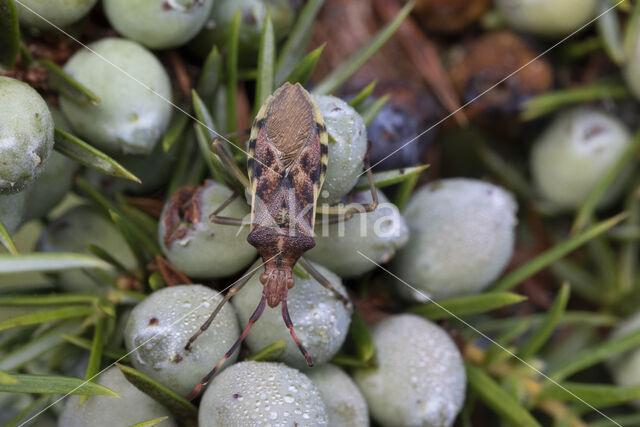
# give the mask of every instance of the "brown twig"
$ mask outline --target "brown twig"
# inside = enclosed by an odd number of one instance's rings
[[[157,199],[142,197],[136,197],[126,196],[125,198],[126,202],[138,208],[152,216],[157,219],[160,218],[163,208],[163,202]]]
[[[247,129],[251,126],[251,108],[247,92],[243,85],[238,87],[236,102],[237,122],[237,130],[242,132]]]
[[[160,255],[156,255],[155,264],[158,270],[161,274],[166,285],[169,286],[174,286],[184,284],[192,284],[193,282],[183,273],[170,263],[170,262]]]
[[[468,119],[460,107],[461,105],[453,86],[440,60],[435,46],[423,33],[410,16],[399,27],[396,35],[426,82],[431,87],[442,104],[451,113],[455,113],[454,117],[459,125],[464,126],[468,124]],[[377,11],[386,21],[390,21],[400,12],[400,7],[395,1],[385,0],[375,0],[374,4]]]
[[[171,50],[168,54],[169,58],[177,80],[180,88],[183,94],[186,99],[190,99],[191,95],[191,80],[182,59],[176,50]]]

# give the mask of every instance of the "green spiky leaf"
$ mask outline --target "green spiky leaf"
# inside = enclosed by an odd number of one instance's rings
[[[141,183],[140,179],[133,174],[108,155],[85,142],[73,135],[59,128],[55,128],[55,149],[62,154],[74,160],[83,165],[103,173]]]
[[[306,3],[280,51],[276,65],[276,78],[277,86],[280,86],[292,72],[305,54],[306,47],[311,37],[311,31],[308,31],[312,26],[319,11],[325,0],[309,0]]]
[[[374,359],[375,353],[375,346],[370,332],[360,312],[357,309],[353,314],[348,333],[348,347],[351,353],[355,355],[357,359],[363,362],[368,362]]]
[[[219,183],[225,183],[225,178],[229,179],[225,170],[216,154],[211,152],[210,148],[211,139],[217,136],[214,130],[214,126],[212,116],[204,103],[196,91],[192,91],[192,96],[194,109],[196,116],[205,126],[195,123],[194,128],[197,143],[205,163],[212,177]],[[205,131],[209,137],[205,136]]]
[[[405,180],[401,182],[397,190],[393,200],[399,211],[403,210],[408,202],[412,194],[414,189],[418,182],[420,174],[413,174],[408,176]]]
[[[431,320],[438,320],[448,318],[453,318],[488,312],[498,308],[519,303],[527,299],[525,296],[507,292],[496,292],[494,293],[488,293],[444,299],[427,303],[409,308],[408,312],[416,314]]]
[[[47,405],[49,404],[53,397],[52,395],[43,395],[39,398],[34,400],[33,403],[28,406],[24,409],[9,422],[5,427],[20,427],[27,424],[30,421],[37,416],[40,411],[44,410]],[[33,418],[26,418],[31,417]]]
[[[620,425],[625,426],[635,426],[640,425],[640,413],[631,413],[633,414],[622,415],[610,417],[610,419],[605,419],[598,421],[590,422],[587,427],[619,427]]]
[[[627,217],[627,213],[622,213],[596,224],[579,234],[557,244],[509,273],[490,287],[491,291],[504,291],[512,288],[539,271],[565,256],[571,252],[614,226]]]
[[[15,384],[0,384],[0,392],[19,393],[48,394],[66,394],[85,395],[89,396],[94,395],[98,395],[120,397],[119,395],[106,387],[101,385],[85,381],[81,379],[77,378],[58,376],[22,374],[11,374],[18,382]]]
[[[622,66],[626,59],[624,48],[623,38],[618,14],[610,10],[611,5],[605,1],[600,1],[598,4],[598,18],[595,23],[599,35],[603,43],[604,50],[612,61],[618,66]]]
[[[59,335],[66,341],[80,348],[91,351],[93,345],[93,341],[85,338],[70,335],[66,334]],[[103,347],[103,355],[109,358],[127,363],[129,362],[129,358],[125,349],[119,348],[115,348]]]
[[[202,99],[196,91],[192,89],[192,99],[194,111],[196,118],[202,123],[198,124],[194,124],[202,128],[202,131],[207,133],[210,139],[211,139],[217,136],[212,116]]]
[[[263,103],[274,90],[275,58],[275,36],[272,22],[269,12],[265,17],[260,43],[258,62],[258,69],[256,81],[256,85],[254,109],[254,115],[256,114]]]
[[[529,328],[539,328],[547,317],[546,313],[537,313],[539,314],[526,315],[481,321],[474,324],[475,328],[484,333],[499,333],[503,331],[514,329],[519,329],[523,324]],[[567,326],[576,325],[592,327],[609,327],[617,325],[621,318],[608,314],[604,314],[585,311],[566,311],[558,323],[558,326]],[[465,330],[463,336],[475,336],[476,332],[472,330]]]
[[[212,101],[215,94],[222,81],[223,75],[223,62],[222,57],[219,52],[218,47],[214,45],[207,57],[202,67],[199,79],[195,90],[208,102]]]
[[[69,306],[47,310],[37,311],[30,313],[13,317],[0,321],[0,331],[25,326],[78,317],[86,316],[94,312],[94,308],[80,305],[78,306]]]
[[[365,369],[376,368],[376,360],[372,359],[366,362],[361,360],[357,357],[352,356],[341,353],[338,353],[332,358],[330,362],[335,365],[352,368]]]
[[[127,380],[137,388],[157,401],[167,408],[175,415],[177,419],[183,420],[184,423],[191,426],[197,426],[197,409],[194,405],[165,386],[161,384],[144,374],[130,367],[119,364],[115,365],[121,370]]]
[[[354,109],[358,110],[367,100],[372,94],[375,88],[377,81],[374,80],[362,89],[354,98],[350,100],[349,105],[353,107]]]
[[[583,87],[564,89],[542,93],[528,100],[523,106],[522,119],[526,121],[535,119],[551,113],[568,106],[579,103],[607,99],[607,100],[628,98],[632,96],[630,91],[624,83],[617,81],[608,81],[599,81]]]
[[[140,277],[144,277],[144,273],[146,266],[148,260],[140,240],[137,240],[132,230],[128,225],[126,220],[117,212],[110,209],[108,212],[112,221],[125,239],[137,260],[138,266],[138,273]]]
[[[18,254],[18,251],[10,235],[0,219],[0,243],[7,249],[10,254]]]
[[[594,212],[598,204],[614,181],[628,165],[633,161],[636,154],[640,148],[640,132],[637,132],[631,142],[619,156],[616,160],[598,180],[590,191],[578,210],[571,231],[575,233],[581,230],[588,223]]]
[[[528,200],[534,200],[534,192],[530,184],[517,167],[504,159],[495,151],[491,147],[480,135],[478,129],[462,130],[464,137],[470,139],[473,143],[473,147],[478,156],[488,170],[497,176],[504,184],[508,188],[513,191],[518,195]]]
[[[173,114],[168,127],[160,143],[164,151],[168,152],[171,148],[180,138],[183,134],[186,127],[189,121],[189,115],[180,113]]]
[[[286,342],[283,340],[278,340],[273,343],[268,345],[262,349],[255,353],[247,357],[247,360],[260,361],[275,361],[279,360],[286,350]]]
[[[75,182],[79,189],[111,218],[116,226],[127,240],[133,251],[137,251],[138,261],[143,261],[145,251],[152,255],[162,254],[159,245],[154,238],[146,234],[144,230],[137,226],[135,222],[130,219],[112,202],[88,183],[82,176],[76,178]]]
[[[225,59],[226,81],[226,132],[231,132],[237,130],[236,109],[236,105],[238,77],[239,36],[241,19],[240,10],[238,10],[233,18],[230,29],[227,44],[227,51]]]
[[[570,289],[568,284],[564,282],[552,306],[548,311],[544,321],[541,326],[534,331],[524,342],[520,347],[518,353],[521,358],[528,359],[537,353],[540,348],[544,345],[555,329],[562,316],[563,315],[569,299]]]
[[[624,33],[623,46],[625,53],[628,55],[634,47],[634,46],[639,29],[640,19],[640,3],[635,3],[632,13],[630,17],[627,22],[626,29]]]
[[[9,69],[13,68],[20,48],[20,37],[18,15],[13,0],[0,0],[0,68]]]
[[[0,275],[11,273],[46,272],[62,271],[66,270],[75,269],[95,268],[103,270],[107,270],[111,268],[108,264],[101,260],[88,255],[72,253],[51,253],[39,252],[37,253],[21,253],[16,255],[0,254]]]
[[[114,257],[106,251],[97,245],[89,244],[87,246],[87,250],[94,255],[99,258],[110,264],[120,272],[124,274],[128,274],[127,269]]]
[[[151,427],[159,424],[168,419],[168,416],[163,416],[165,417],[161,417],[137,423],[129,427]]]
[[[34,295],[0,296],[0,306],[41,306],[58,305],[81,304],[96,304],[100,296],[90,294],[68,293],[62,294]]]
[[[588,348],[571,358],[568,362],[556,368],[549,376],[556,381],[561,381],[575,373],[636,347],[640,345],[640,329],[629,334],[606,341],[595,346]]]
[[[127,218],[128,218],[145,232],[149,236],[153,238],[157,237],[158,224],[158,220],[139,208],[128,203],[126,199],[120,194],[116,194],[115,197],[119,208]]]
[[[104,346],[104,332],[105,320],[103,317],[99,317],[95,324],[89,358],[85,375],[85,379],[88,381],[95,381],[95,378],[100,371],[100,367],[102,359],[102,355]]]
[[[300,83],[301,85],[305,85],[311,77],[326,44],[324,42],[323,44],[311,51],[298,63],[285,80],[292,84],[296,83]]]
[[[0,371],[0,385],[6,384],[11,385],[16,384],[20,381],[16,378],[12,375],[3,371]]]
[[[217,166],[219,166],[219,160],[216,154],[212,152],[209,148],[209,142],[204,134],[204,132],[201,126],[197,124],[194,124],[194,130],[198,144],[199,149],[206,165],[211,175],[217,182],[221,183],[225,182]]]
[[[587,384],[568,382],[564,382],[557,386],[550,386],[545,388],[537,397],[539,400],[550,399],[584,403],[584,402],[596,408],[600,408],[627,403],[636,400],[640,399],[640,386],[616,386],[601,384]]]
[[[18,369],[64,343],[64,340],[60,334],[68,334],[73,335],[81,333],[85,327],[79,319],[73,319],[62,322],[58,325],[48,330],[44,333],[36,337],[32,337],[28,342],[15,348],[0,357],[0,370],[10,371]],[[9,333],[5,331],[3,334]]]
[[[371,103],[361,107],[362,108],[358,111],[362,117],[365,125],[369,126],[385,105],[392,95],[389,94],[385,94]]]
[[[406,180],[409,179],[415,175],[417,176],[429,167],[429,165],[419,165],[419,166],[403,168],[373,173],[373,180],[376,188],[381,188],[401,183]],[[354,191],[361,191],[369,189],[369,179],[364,175],[362,175],[354,187]]]
[[[49,84],[51,88],[57,91],[66,98],[78,104],[84,105],[97,104],[101,102],[100,98],[94,93],[67,73],[55,63],[46,59],[40,59],[36,62],[49,71]]]
[[[470,387],[483,402],[494,411],[515,425],[521,426],[540,427],[539,423],[512,395],[506,391],[480,368],[469,363],[465,363],[468,381]]]

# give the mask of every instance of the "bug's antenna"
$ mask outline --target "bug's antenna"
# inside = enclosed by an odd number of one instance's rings
[[[263,295],[256,309],[250,318],[244,330],[238,339],[218,363],[201,381],[189,394],[186,399],[190,401],[194,399],[200,392],[203,386],[207,384],[209,381],[226,361],[237,349],[246,337],[253,325],[261,315],[264,310],[266,303],[266,297],[263,292]]]
[[[311,356],[301,343],[297,337],[294,328],[288,311],[287,304],[286,296],[281,300],[282,308],[282,313],[285,324],[288,328],[293,339],[306,361],[308,366],[311,367],[313,366],[313,362]]]

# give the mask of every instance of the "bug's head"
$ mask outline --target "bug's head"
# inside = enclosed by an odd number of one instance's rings
[[[294,286],[294,280],[292,275],[293,267],[293,263],[285,263],[282,258],[276,258],[276,260],[267,262],[265,266],[265,270],[260,277],[260,281],[264,286],[263,290],[262,303],[263,305],[265,298],[268,305],[273,308],[281,304],[283,320],[289,330],[293,340],[304,357],[309,367],[313,366],[313,362],[311,357],[296,335],[287,307],[287,298],[288,290]]]
[[[272,263],[266,263],[265,270],[260,277],[260,281],[264,286],[264,295],[266,296],[267,304],[271,307],[275,307],[279,305],[281,301],[286,300],[287,293],[295,284],[292,274],[292,266],[283,264],[281,259],[277,259]]]

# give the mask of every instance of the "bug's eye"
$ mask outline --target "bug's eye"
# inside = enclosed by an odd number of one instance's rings
[[[263,285],[266,284],[268,277],[269,277],[267,273],[265,272],[263,272],[260,276],[260,281]]]

